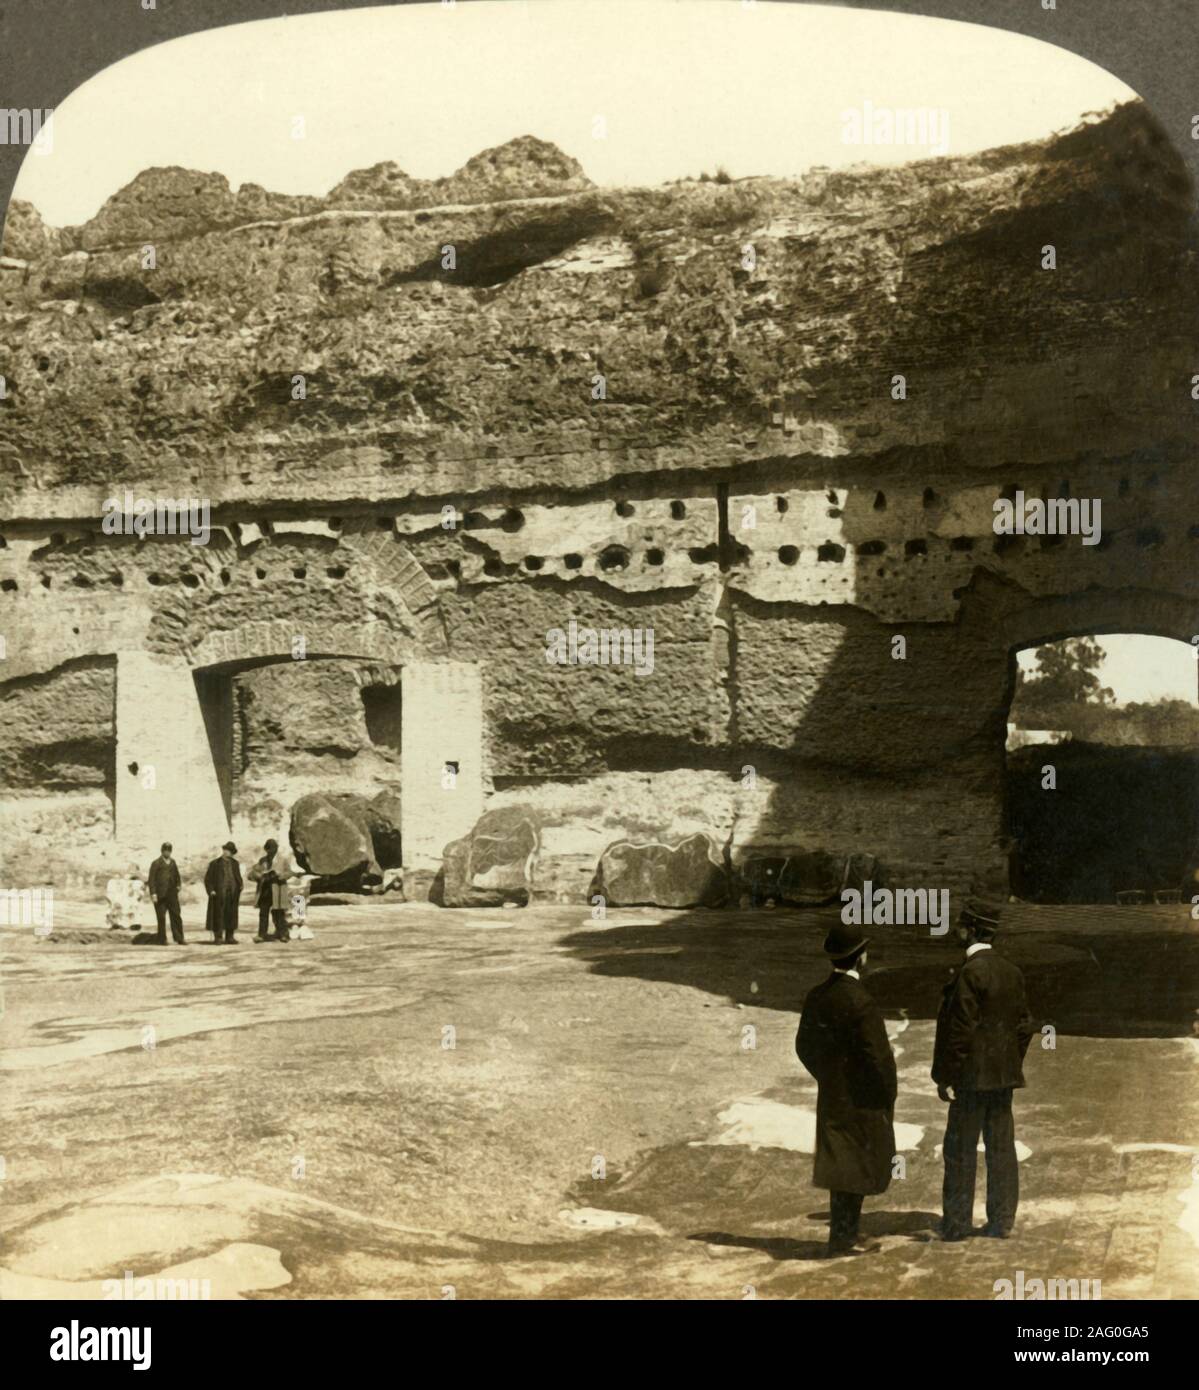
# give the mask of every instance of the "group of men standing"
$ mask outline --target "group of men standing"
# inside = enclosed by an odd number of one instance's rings
[[[208,864],[204,877],[207,900],[206,928],[213,936],[214,944],[236,944],[240,899],[244,885],[236,847],[231,840],[222,845],[220,855]],[[270,839],[264,845],[264,853],[251,870],[248,878],[257,884],[256,905],[260,911],[256,941],[291,940],[288,912],[290,894],[288,882],[294,870],[280,861],[276,864],[279,848],[277,841]],[[185,945],[179,898],[181,878],[171,842],[163,842],[159,856],[151,865],[148,876],[148,888],[156,915],[158,944],[167,944],[166,923],[169,916],[173,942]],[[273,921],[275,936],[269,932]]]
[[[938,1238],[952,1243],[972,1236],[977,1149],[980,1133],[987,1153],[986,1237],[1007,1238],[1014,1225],[1018,1202],[1018,1174],[1012,1106],[1013,1089],[1025,1086],[1023,1060],[1035,1029],[1027,1007],[1022,972],[993,949],[1002,909],[1001,900],[976,897],[966,900],[957,934],[965,947],[965,960],[944,988],[937,1019],[931,1075],[940,1100],[949,1104],[944,1144],[943,1213]],[[837,925],[823,944],[833,972],[805,998],[796,1041],[796,1054],[818,1084],[816,1152],[813,1185],[830,1190],[829,1256],[866,1254],[880,1247],[860,1240],[859,1223],[864,1196],[886,1192],[893,1174],[895,1143],[893,1123],[897,1089],[895,1060],[880,1009],[861,980],[869,942],[857,928]]]

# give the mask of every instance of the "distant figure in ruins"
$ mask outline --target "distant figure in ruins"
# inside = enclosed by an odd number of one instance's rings
[[[799,1060],[818,1082],[814,1186],[830,1190],[829,1258],[865,1254],[879,1249],[878,1244],[860,1242],[859,1224],[864,1195],[884,1193],[890,1184],[895,1147],[893,1116],[897,1090],[897,1068],[880,1009],[860,980],[867,960],[867,940],[856,928],[838,923],[829,932],[823,947],[832,964],[832,974],[809,992],[803,1004],[796,1044]]]
[[[173,941],[177,944],[185,944],[179,901],[181,878],[178,866],[173,859],[173,848],[171,842],[164,842],[161,847],[160,857],[151,864],[148,876],[148,885],[157,920],[157,944],[167,944],[166,931],[166,920],[169,913]]]
[[[107,921],[110,929],[128,929],[140,931],[141,917],[146,913],[145,884],[140,870],[136,864],[131,864],[124,874],[116,873],[106,883]]]
[[[223,845],[220,857],[210,862],[205,873],[205,886],[208,896],[206,928],[213,934],[215,944],[235,944],[238,921],[238,906],[243,884],[240,866],[236,858],[236,846],[230,840]]]
[[[944,1160],[942,1241],[961,1241],[972,1235],[978,1140],[981,1132],[986,1154],[987,1183],[985,1236],[1007,1238],[1014,1225],[1018,1202],[1018,1168],[1012,1108],[1013,1089],[1025,1086],[1022,1063],[1035,1028],[1027,1007],[1023,977],[1019,969],[992,949],[1003,906],[1001,897],[969,896],[961,912],[958,934],[966,949],[964,962],[945,987],[937,1019],[932,1074],[941,1101],[950,1103],[943,1147]]]
[[[278,842],[272,838],[265,842],[263,855],[249,872],[249,879],[258,884],[256,900],[260,918],[255,941],[264,942],[272,939],[269,928],[273,919],[276,940],[287,941],[290,937],[287,915],[288,904],[288,867],[283,859],[278,859],[279,851]]]

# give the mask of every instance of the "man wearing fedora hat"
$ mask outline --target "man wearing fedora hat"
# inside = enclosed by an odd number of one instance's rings
[[[818,1084],[814,1186],[830,1190],[829,1257],[862,1254],[879,1248],[859,1242],[859,1221],[864,1195],[883,1193],[890,1184],[895,1147],[893,1117],[897,1088],[895,1060],[880,1010],[861,981],[868,941],[857,928],[838,923],[828,934],[823,948],[832,965],[832,974],[811,990],[804,1001],[796,1043],[797,1056]]]
[[[1018,1202],[1018,1170],[1012,1109],[1013,1089],[1025,1086],[1022,1063],[1034,1030],[1020,970],[992,948],[1004,903],[998,894],[968,896],[961,912],[958,935],[966,947],[966,960],[945,987],[937,1019],[932,1073],[941,1101],[950,1103],[943,1146],[944,1162],[942,1240],[961,1241],[972,1233],[978,1140],[981,1132],[986,1153],[987,1185],[985,1235],[1005,1239],[1014,1226]]]
[[[243,883],[239,864],[236,858],[236,847],[231,840],[222,845],[221,855],[209,863],[204,880],[208,898],[206,929],[214,935],[214,944],[235,944],[238,921],[238,905]]]

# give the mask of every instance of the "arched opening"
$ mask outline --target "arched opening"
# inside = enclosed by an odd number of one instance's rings
[[[305,791],[327,788],[375,792],[400,788],[401,706],[400,668],[362,655],[305,651],[301,657],[287,652],[265,654],[195,670],[193,675],[212,765],[227,820],[255,819],[267,805],[285,805]]]
[[[1023,900],[1041,903],[1119,904],[1130,908],[1190,901],[1192,879],[1199,865],[1199,679],[1195,646],[1176,638],[1127,632],[1078,634],[1015,650],[1014,692],[1007,723],[1005,805],[1011,891]]]

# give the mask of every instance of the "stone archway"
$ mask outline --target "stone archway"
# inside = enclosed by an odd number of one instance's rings
[[[434,870],[445,843],[467,832],[483,811],[483,716],[480,667],[415,651],[413,644],[372,625],[336,630],[307,625],[302,656],[294,649],[297,635],[287,621],[269,620],[208,636],[183,656],[117,653],[116,833],[125,844],[149,847],[162,838],[184,839],[178,826],[186,826],[189,841],[216,845],[229,836],[233,810],[231,748],[228,768],[222,767],[222,727],[232,716],[232,676],[256,666],[341,657],[390,666],[398,670],[403,712],[401,731],[401,826],[405,869]]]
[[[1008,606],[996,613],[997,636],[1011,653],[1020,648],[1056,641],[1070,636],[1122,632],[1174,638],[1189,643],[1199,635],[1199,600],[1174,593],[1155,590],[1093,588],[1062,595],[1037,598],[1017,606]]]
[[[363,621],[354,621],[354,604],[317,591],[293,616],[247,620],[247,590],[235,580],[240,566],[260,562],[264,546],[293,539],[284,522],[278,536],[213,548],[187,560],[209,572],[210,580],[194,589],[198,603],[179,595],[171,605],[152,607],[142,643],[118,639],[115,714],[116,756],[115,833],[126,844],[151,845],[173,824],[184,824],[205,842],[227,838],[232,814],[231,775],[220,763],[218,727],[229,712],[231,674],[256,664],[341,657],[405,669],[404,684],[415,685],[420,668],[446,660],[447,644],[437,590],[406,546],[371,518],[348,520],[343,531],[327,536],[364,566],[364,586],[359,587]],[[391,594],[390,621],[380,615],[390,610],[367,601],[378,590]],[[479,780],[481,794],[481,756],[469,759]]]
[[[1095,722],[1079,724],[1067,711],[1045,728],[1073,730],[1073,738],[1046,732],[1025,734],[1005,747],[1002,831],[1007,848],[1011,891],[1033,902],[1113,903],[1121,889],[1150,894],[1175,892],[1194,853],[1193,837],[1199,825],[1195,749],[1168,738],[1142,744],[1134,730],[1095,714]],[[1017,653],[1071,639],[1138,634],[1178,645],[1193,653],[1199,638],[1199,603],[1162,591],[1090,589],[1067,595],[1039,599],[1009,611],[996,625],[1008,657],[1005,720],[1017,687]]]

